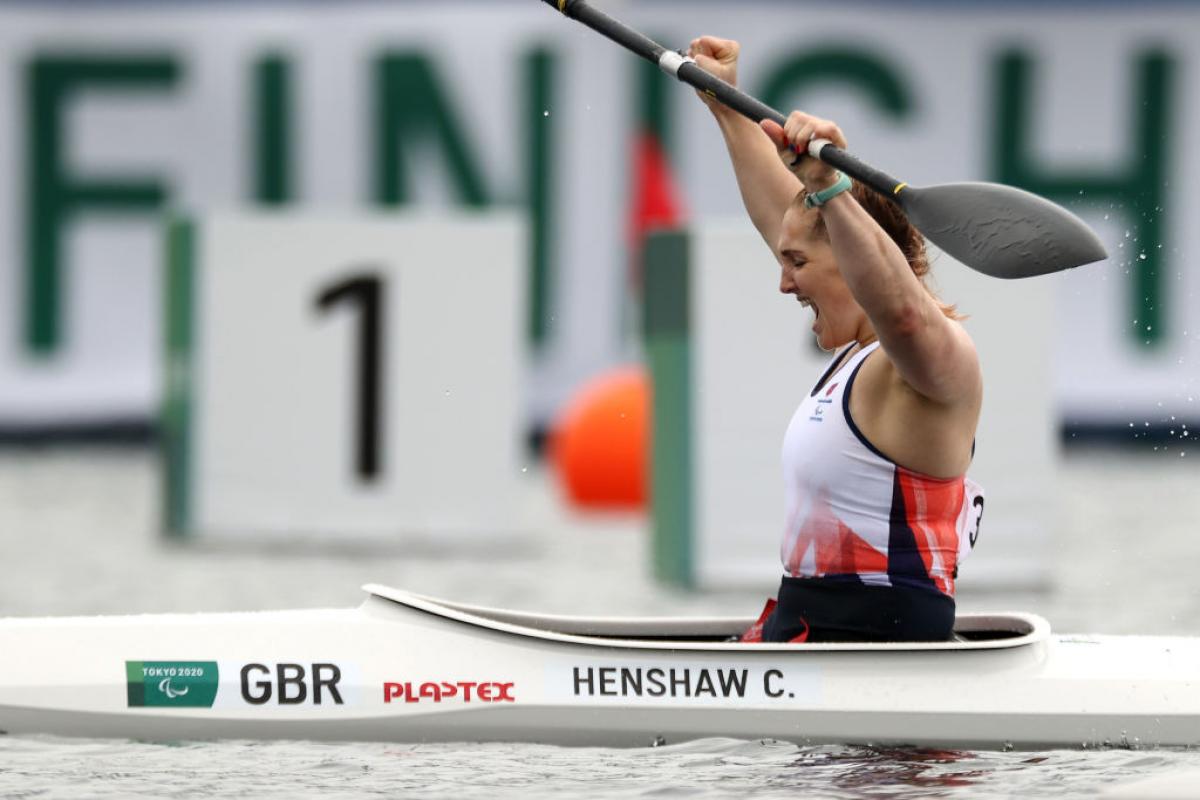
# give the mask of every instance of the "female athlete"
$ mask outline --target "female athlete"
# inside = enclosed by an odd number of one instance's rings
[[[781,550],[784,575],[777,600],[743,639],[750,641],[940,641],[952,636],[956,571],[982,509],[982,491],[964,475],[972,458],[982,399],[982,377],[976,350],[953,307],[940,303],[923,282],[929,268],[923,240],[896,205],[805,153],[810,139],[826,139],[845,149],[846,139],[836,123],[795,110],[782,126],[766,120],[760,126],[702,94],[724,137],[747,213],[782,267],[779,289],[813,312],[813,330],[820,346],[836,355],[809,395],[802,398],[783,439],[783,462],[786,487],[786,523]],[[692,42],[689,54],[706,70],[736,86],[737,42],[704,36]]]

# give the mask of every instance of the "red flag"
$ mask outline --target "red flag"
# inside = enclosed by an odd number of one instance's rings
[[[666,155],[656,133],[643,130],[635,136],[633,144],[633,170],[628,234],[629,250],[631,257],[631,286],[640,295],[642,284],[642,251],[646,234],[653,229],[679,226],[684,215],[679,193]]]

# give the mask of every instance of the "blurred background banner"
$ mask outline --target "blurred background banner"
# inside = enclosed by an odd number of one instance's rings
[[[638,233],[657,220],[697,223],[740,213],[740,202],[716,127],[691,92],[534,0],[482,2],[0,4],[0,352],[0,429],[149,424],[159,402],[163,215],[247,206],[315,210],[464,206],[516,208],[530,219],[526,335],[530,353],[528,425],[542,427],[588,375],[637,355]],[[1081,13],[1078,3],[1023,4],[1018,15],[995,3],[737,4],[656,2],[599,4],[663,41],[682,46],[703,32],[743,41],[742,86],[778,108],[802,107],[842,122],[855,152],[919,185],[969,179],[996,180],[1025,187],[1074,208],[1101,232],[1113,258],[1043,285],[1053,297],[1053,400],[1058,420],[1074,433],[1126,431],[1181,437],[1195,416],[1195,364],[1200,352],[1200,306],[1187,256],[1200,246],[1189,177],[1196,174],[1194,92],[1200,7],[1173,3]],[[986,293],[947,297],[971,314],[996,301]],[[1014,326],[1023,325],[1026,308],[1007,308]],[[487,259],[450,247],[447,259]]]

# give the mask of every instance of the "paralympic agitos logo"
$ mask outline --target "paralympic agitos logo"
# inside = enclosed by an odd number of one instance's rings
[[[127,695],[127,706],[132,707],[213,707],[219,684],[219,671],[217,662],[207,661],[125,661]]]
[[[487,703],[504,702],[517,702],[513,694],[514,682],[474,682],[470,681],[442,682],[433,681],[420,683],[406,682],[384,682],[383,687],[383,698],[385,703],[397,702],[416,703],[424,700],[437,703],[452,699],[467,703],[475,701]]]

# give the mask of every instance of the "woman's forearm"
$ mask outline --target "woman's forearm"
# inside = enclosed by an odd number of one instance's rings
[[[954,333],[955,327],[913,272],[902,251],[848,191],[835,197],[822,207],[824,222],[838,267],[850,290],[871,321],[872,327],[900,374],[918,392],[935,400],[952,401],[961,394],[963,374],[958,368],[956,355],[963,345],[962,339]]]
[[[848,191],[825,203],[821,210],[831,247],[840,270],[855,298],[876,326],[893,327],[908,316],[908,312],[928,296],[900,249]]]

